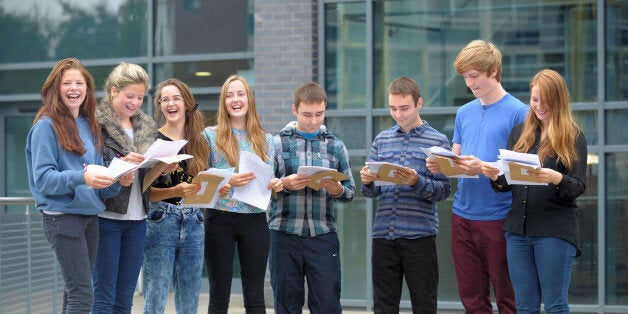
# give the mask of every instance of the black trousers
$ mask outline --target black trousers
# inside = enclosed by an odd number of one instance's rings
[[[205,227],[205,258],[209,274],[210,292],[210,301],[208,310],[209,314],[227,314],[230,299],[234,256],[236,248],[238,253],[242,284],[245,309],[247,313],[265,313],[264,288],[264,283],[269,251],[269,231],[267,222],[266,213],[245,214],[208,209]]]
[[[402,285],[404,276],[409,290],[413,314],[422,313],[431,314],[437,312],[438,266],[435,235],[416,239],[401,239],[389,240],[378,238],[372,240],[372,270],[374,297],[374,313],[379,314],[399,313],[399,307],[402,291]]]

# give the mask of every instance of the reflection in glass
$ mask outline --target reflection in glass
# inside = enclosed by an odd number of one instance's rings
[[[473,98],[466,88],[463,79],[453,70],[453,62],[459,50],[472,39],[483,38],[494,42],[503,54],[503,69],[502,82],[507,91],[522,100],[529,98],[529,81],[535,72],[543,68],[553,68],[565,76],[574,102],[595,101],[597,96],[597,83],[594,79],[596,72],[596,3],[592,0],[564,2],[530,1],[510,1],[503,5],[486,7],[483,1],[466,1],[459,3],[440,1],[379,1],[373,3],[373,25],[374,39],[373,54],[374,108],[385,108],[386,89],[388,82],[401,75],[413,77],[425,93],[425,106],[459,106]]]
[[[605,169],[606,181],[606,263],[605,267],[607,284],[606,289],[606,303],[614,305],[628,305],[628,230],[626,227],[628,224],[628,153],[611,153],[606,155],[606,169]]]
[[[146,38],[147,28],[146,0],[96,1],[66,0],[68,1],[12,1],[0,3],[0,19],[3,31],[0,37],[3,43],[10,42],[12,53],[2,57],[1,62],[51,61],[71,56],[81,59],[113,58],[143,56],[147,54]]]
[[[327,116],[325,120],[325,124],[328,130],[341,139],[344,143],[347,149],[360,149],[364,148],[366,138],[364,131],[366,127],[365,123],[366,121],[365,117],[331,117]]]
[[[576,122],[584,134],[588,145],[598,145],[598,130],[597,121],[598,111],[573,111],[573,115]]]
[[[628,144],[628,109],[618,109],[614,110],[607,110],[606,113],[606,144],[611,145],[624,145]]]
[[[220,88],[225,80],[232,74],[237,74],[242,75],[248,78],[252,77],[253,63],[253,59],[236,59],[234,60],[200,61],[198,62],[183,62],[159,64],[155,65],[155,80],[159,82],[172,77],[175,77],[183,81],[192,88],[197,87],[216,87]],[[251,84],[254,82],[250,80]]]
[[[606,59],[606,68],[605,66],[606,76],[605,84],[606,90],[606,101],[615,101],[628,100],[628,78],[625,73],[628,73],[628,27],[626,23],[628,19],[628,2],[624,0],[605,0],[606,12]]]
[[[366,49],[365,8],[364,3],[340,3],[325,5],[325,84],[324,88],[328,95],[328,109],[353,109],[366,107]]]
[[[571,304],[587,304],[596,303],[598,299],[596,292],[598,288],[597,280],[598,272],[597,254],[598,254],[597,238],[598,230],[598,194],[597,185],[599,174],[598,168],[597,155],[593,155],[593,158],[588,158],[587,167],[587,174],[584,182],[586,187],[584,194],[579,197],[577,201],[580,227],[580,244],[582,255],[575,259],[571,283],[569,291],[569,300]]]
[[[340,244],[341,264],[342,276],[341,299],[350,299],[363,300],[366,294],[367,260],[371,256],[366,256],[367,248],[367,242],[365,238],[367,226],[366,221],[366,203],[364,199],[358,199],[359,191],[359,176],[358,174],[356,185],[356,198],[350,203],[336,203],[337,213],[338,233]]]
[[[154,8],[155,12],[155,32],[154,37],[155,55],[164,56],[186,54],[221,53],[232,52],[242,52],[253,51],[253,1],[242,0],[216,1],[162,0],[155,2]]]

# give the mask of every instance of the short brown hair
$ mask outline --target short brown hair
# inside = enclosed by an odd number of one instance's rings
[[[326,93],[322,87],[317,83],[313,82],[309,82],[300,86],[295,90],[294,95],[294,106],[298,109],[300,103],[318,103],[325,102],[325,107],[327,102],[327,97]]]
[[[496,80],[501,83],[502,63],[502,55],[499,49],[492,43],[482,40],[473,40],[459,52],[454,62],[454,66],[457,72],[461,74],[470,70],[475,70],[484,73],[490,73],[491,71],[496,70]]]
[[[401,96],[411,95],[413,99],[414,104],[417,104],[421,96],[419,87],[415,80],[409,77],[404,76],[396,79],[392,81],[388,87],[387,91],[389,95],[403,95]]]

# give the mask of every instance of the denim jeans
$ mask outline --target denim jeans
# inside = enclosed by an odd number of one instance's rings
[[[94,286],[94,304],[92,308],[92,314],[131,313],[134,293],[143,259],[146,235],[146,220],[118,220],[99,218],[100,233],[97,258],[93,274]]]
[[[484,221],[471,220],[452,214],[451,219],[451,247],[458,287],[459,295],[467,313],[482,314],[493,314],[490,288],[492,285],[498,309],[500,314],[515,314],[516,310],[514,293],[508,270],[508,261],[506,255],[506,243],[503,230],[504,220]]]
[[[304,303],[305,293],[304,284],[307,277],[308,291],[308,307],[311,314],[339,314],[343,311],[340,303],[341,287],[341,273],[338,237],[336,231],[312,237],[304,237],[279,231],[271,230],[270,235],[271,242],[269,263],[270,267],[271,283],[274,293],[274,300],[275,314],[301,313]]]
[[[206,231],[205,254],[209,273],[210,291],[210,301],[208,313],[213,314],[227,314],[229,306],[233,273],[233,266],[235,250],[237,245],[244,300],[244,305],[247,314],[258,313],[265,313],[264,284],[269,251],[269,230],[265,213],[246,214],[209,209],[207,214]]]
[[[557,237],[538,237],[522,236],[506,232],[507,252],[511,279],[514,287],[517,310],[517,314],[540,313],[541,298],[545,306],[546,313],[569,313],[568,291],[577,248],[571,243]]]
[[[410,295],[413,314],[424,313],[435,314],[437,310],[437,295],[439,278],[435,236],[414,239],[401,239],[389,240],[375,237],[372,242],[372,269],[374,300],[374,313],[378,314],[393,313],[399,313],[399,304],[401,299],[403,279],[405,278]]]
[[[49,215],[42,212],[44,233],[49,244],[52,248],[56,256],[64,282],[63,306],[62,313],[67,314],[85,314],[91,311],[93,300],[92,273],[97,253],[99,228],[97,215],[79,215],[71,214]]]
[[[164,313],[168,293],[171,281],[174,289],[175,306],[177,313],[197,313],[202,276],[204,239],[203,215],[198,208],[181,208],[177,205],[161,202],[151,202],[150,209],[147,219],[147,225],[143,283],[145,304],[144,314]]]

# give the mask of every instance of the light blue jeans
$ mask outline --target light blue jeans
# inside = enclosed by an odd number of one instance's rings
[[[201,286],[204,252],[204,236],[203,215],[198,208],[181,208],[176,205],[165,202],[151,202],[151,207],[147,220],[147,226],[143,282],[145,302],[144,313],[148,314],[163,313],[171,281],[173,283],[175,306],[177,313],[197,313],[199,295]]]
[[[544,303],[546,313],[569,313],[568,292],[576,251],[576,247],[571,243],[557,237],[540,237],[522,236],[505,232],[509,271],[515,294],[517,314],[540,313],[541,299]]]

